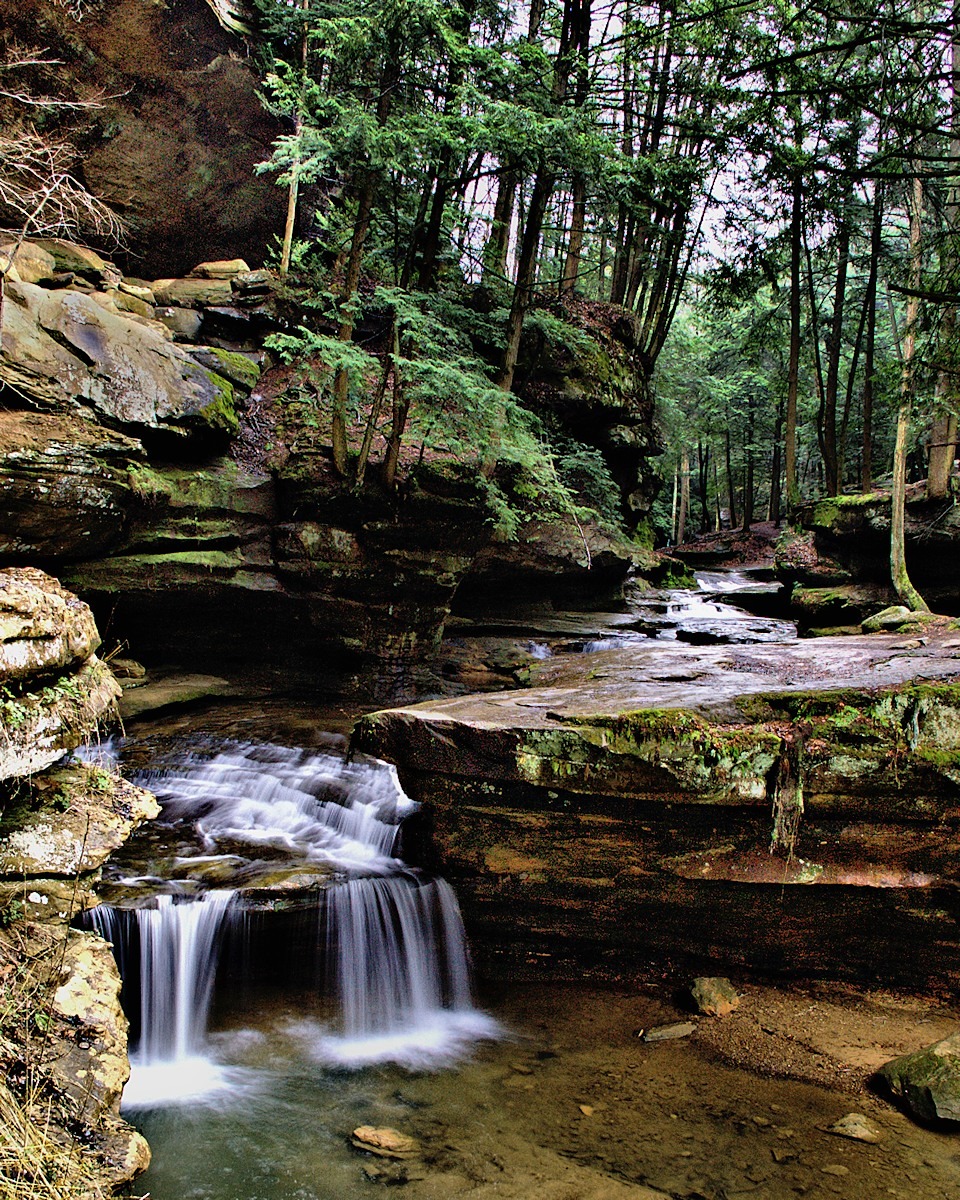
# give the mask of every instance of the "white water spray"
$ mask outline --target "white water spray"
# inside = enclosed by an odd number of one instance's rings
[[[245,863],[242,853],[327,866],[343,879],[325,889],[324,923],[327,970],[341,1011],[335,1029],[310,1018],[287,1028],[316,1059],[353,1067],[386,1060],[424,1068],[451,1062],[479,1038],[498,1036],[496,1023],[472,1007],[468,956],[458,907],[450,885],[410,870],[394,853],[401,820],[416,807],[402,792],[394,768],[372,760],[346,763],[336,757],[273,746],[247,746],[139,779],[156,793],[164,808],[160,820],[182,837],[185,827],[194,829],[197,853],[176,856],[177,866],[209,864],[212,859]],[[124,915],[102,906],[93,919],[102,933],[120,947],[121,970],[131,970],[126,928],[133,917],[139,934],[140,1041],[131,1059],[134,1071],[124,1097],[125,1107],[148,1106],[214,1094],[225,1085],[226,1074],[212,1060],[205,1029],[216,968],[218,933],[234,893],[220,890],[189,897],[158,895],[155,903]]]

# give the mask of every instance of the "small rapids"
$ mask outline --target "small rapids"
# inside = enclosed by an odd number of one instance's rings
[[[297,1043],[304,1058],[344,1069],[389,1062],[421,1070],[448,1065],[463,1057],[478,1039],[499,1037],[497,1023],[472,1006],[468,952],[456,897],[447,883],[412,869],[395,855],[402,821],[417,807],[402,791],[394,767],[372,760],[356,761],[273,745],[230,745],[210,758],[195,757],[137,778],[162,801],[159,822],[176,849],[163,864],[153,844],[145,864],[128,864],[113,886],[130,891],[129,902],[100,906],[89,915],[90,923],[115,947],[133,1033],[138,1034],[131,1056],[132,1075],[123,1097],[127,1109],[216,1100],[227,1091],[242,1093],[257,1084],[251,1068],[221,1061],[207,1030],[221,943],[226,936],[239,945],[240,958],[251,955],[245,909],[252,899],[262,908],[266,891],[203,887],[211,864],[246,881],[251,863],[321,868],[314,952],[327,977],[311,1008],[285,1020],[278,1034]]]

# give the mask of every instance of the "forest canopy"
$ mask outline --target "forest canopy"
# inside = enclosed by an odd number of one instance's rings
[[[577,297],[635,313],[635,363],[657,392],[667,445],[663,474],[695,477],[687,528],[780,519],[807,496],[871,488],[890,471],[897,432],[902,471],[928,474],[929,495],[946,497],[956,438],[956,313],[960,104],[957,9],[950,5],[873,2],[756,5],[718,0],[539,0],[511,5],[494,0],[259,0],[256,42],[267,101],[288,125],[268,164],[288,196],[288,232],[278,252],[282,272],[311,278],[327,323],[310,344],[331,363],[333,450],[341,474],[364,473],[369,445],[354,462],[344,433],[352,390],[367,369],[355,341],[359,318],[372,306],[390,317],[379,394],[393,399],[384,478],[394,482],[398,446],[411,410],[436,401],[453,380],[435,377],[439,355],[468,399],[486,472],[503,451],[524,324],[536,310],[565,318]],[[679,532],[660,505],[661,536]]]

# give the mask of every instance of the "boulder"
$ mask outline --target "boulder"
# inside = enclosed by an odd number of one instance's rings
[[[95,285],[107,283],[118,284],[122,278],[116,267],[104,259],[92,249],[61,239],[49,239],[38,239],[33,243],[52,257],[57,272],[71,273]]]
[[[724,1017],[739,1006],[740,998],[728,979],[713,977],[700,977],[695,979],[691,987],[691,994],[698,1011],[704,1015]]]
[[[165,306],[156,309],[156,317],[170,332],[174,341],[185,342],[192,342],[198,337],[203,321],[201,314],[193,309],[186,309],[173,306]]]
[[[249,393],[258,383],[260,376],[260,369],[256,362],[245,354],[212,346],[197,346],[190,350],[191,357],[202,366],[230,381],[234,386]]]
[[[960,1032],[920,1050],[898,1057],[880,1068],[879,1076],[896,1096],[903,1100],[912,1114],[923,1120],[947,1120],[960,1123]]]
[[[218,278],[185,278],[181,279],[158,279],[153,282],[152,287],[157,305],[194,308],[229,304],[233,297],[233,290],[228,279]]]
[[[250,266],[242,259],[220,260],[200,263],[189,272],[188,278],[212,280],[230,280],[250,272]]]
[[[901,605],[892,605],[865,619],[861,624],[862,633],[888,633],[915,634],[943,627],[955,626],[956,622],[951,622],[939,614],[913,611]]]
[[[0,243],[0,270],[7,268],[12,256],[12,270],[15,274],[15,280],[27,283],[38,283],[50,280],[55,275],[57,268],[54,256],[37,243],[25,241],[17,245],[11,242]]]
[[[67,409],[85,401],[105,420],[134,430],[161,429],[183,436],[193,433],[233,433],[238,428],[231,383],[193,361],[188,354],[150,328],[107,311],[88,296],[73,290],[50,292],[30,284],[12,284],[7,287],[0,379],[41,406]]]
[[[0,572],[0,683],[26,680],[31,676],[70,671],[90,659],[101,642],[90,609],[55,580],[34,568],[12,568]]]

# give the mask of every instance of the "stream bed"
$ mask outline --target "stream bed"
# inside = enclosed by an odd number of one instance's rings
[[[642,1032],[691,1018],[671,965],[612,987],[471,980],[454,897],[445,884],[405,866],[399,832],[409,806],[390,767],[370,761],[343,762],[343,737],[356,713],[279,700],[233,703],[142,722],[118,754],[124,770],[158,792],[166,813],[112,861],[98,927],[119,946],[134,1050],[124,1114],[149,1139],[154,1162],[133,1188],[154,1200],[359,1200],[394,1184],[413,1200],[695,1200],[780,1200],[799,1195],[875,1200],[960,1195],[960,1146],[948,1131],[919,1126],[871,1089],[870,1076],[887,1059],[955,1032],[960,1016],[954,1005],[839,984],[766,984],[736,980],[741,1005],[725,1019],[701,1019],[690,1036],[649,1044]],[[417,1152],[401,1160],[378,1157],[350,1144],[358,1126],[390,1127],[417,1140]],[[876,1144],[837,1137],[829,1127],[850,1112],[864,1113],[878,1130]],[[704,613],[697,595],[667,599],[697,619],[724,620],[723,608]],[[180,988],[186,1009],[150,1008],[146,993],[166,996]],[[206,908],[214,921],[202,937],[195,918]],[[177,930],[171,948],[158,929],[171,921]]]
[[[652,1200],[656,1197],[779,1200],[799,1195],[844,1197],[853,1200],[960,1195],[960,1147],[951,1133],[920,1127],[869,1088],[870,1073],[890,1057],[953,1032],[960,1018],[955,1006],[828,983],[774,987],[739,982],[741,1006],[724,1020],[702,1020],[691,1037],[652,1044],[642,1042],[638,1031],[690,1018],[670,973],[617,987],[475,981],[469,1021],[478,1025],[440,1054],[421,1036],[417,1055],[363,1065],[333,1061],[328,1038],[335,1013],[320,997],[313,967],[291,970],[289,952],[255,972],[228,948],[212,998],[196,1077],[182,1063],[164,1097],[131,1094],[124,1114],[151,1142],[154,1164],[135,1182],[135,1194],[157,1200],[361,1200],[385,1185],[400,1185],[411,1200],[528,1200]],[[135,771],[200,740],[207,747],[248,743],[255,728],[275,745],[292,742],[326,754],[329,730],[345,727],[350,715],[276,701],[227,705],[142,724],[124,754]],[[392,1162],[353,1148],[350,1131],[361,1125],[388,1126],[417,1139],[421,1152],[413,1159]],[[832,1136],[829,1126],[851,1111],[864,1112],[881,1132],[874,1146]],[[318,937],[316,921],[295,909],[289,915],[293,958]],[[148,830],[141,849],[156,854]],[[129,880],[129,860],[113,868]],[[254,909],[239,924],[258,919]]]

